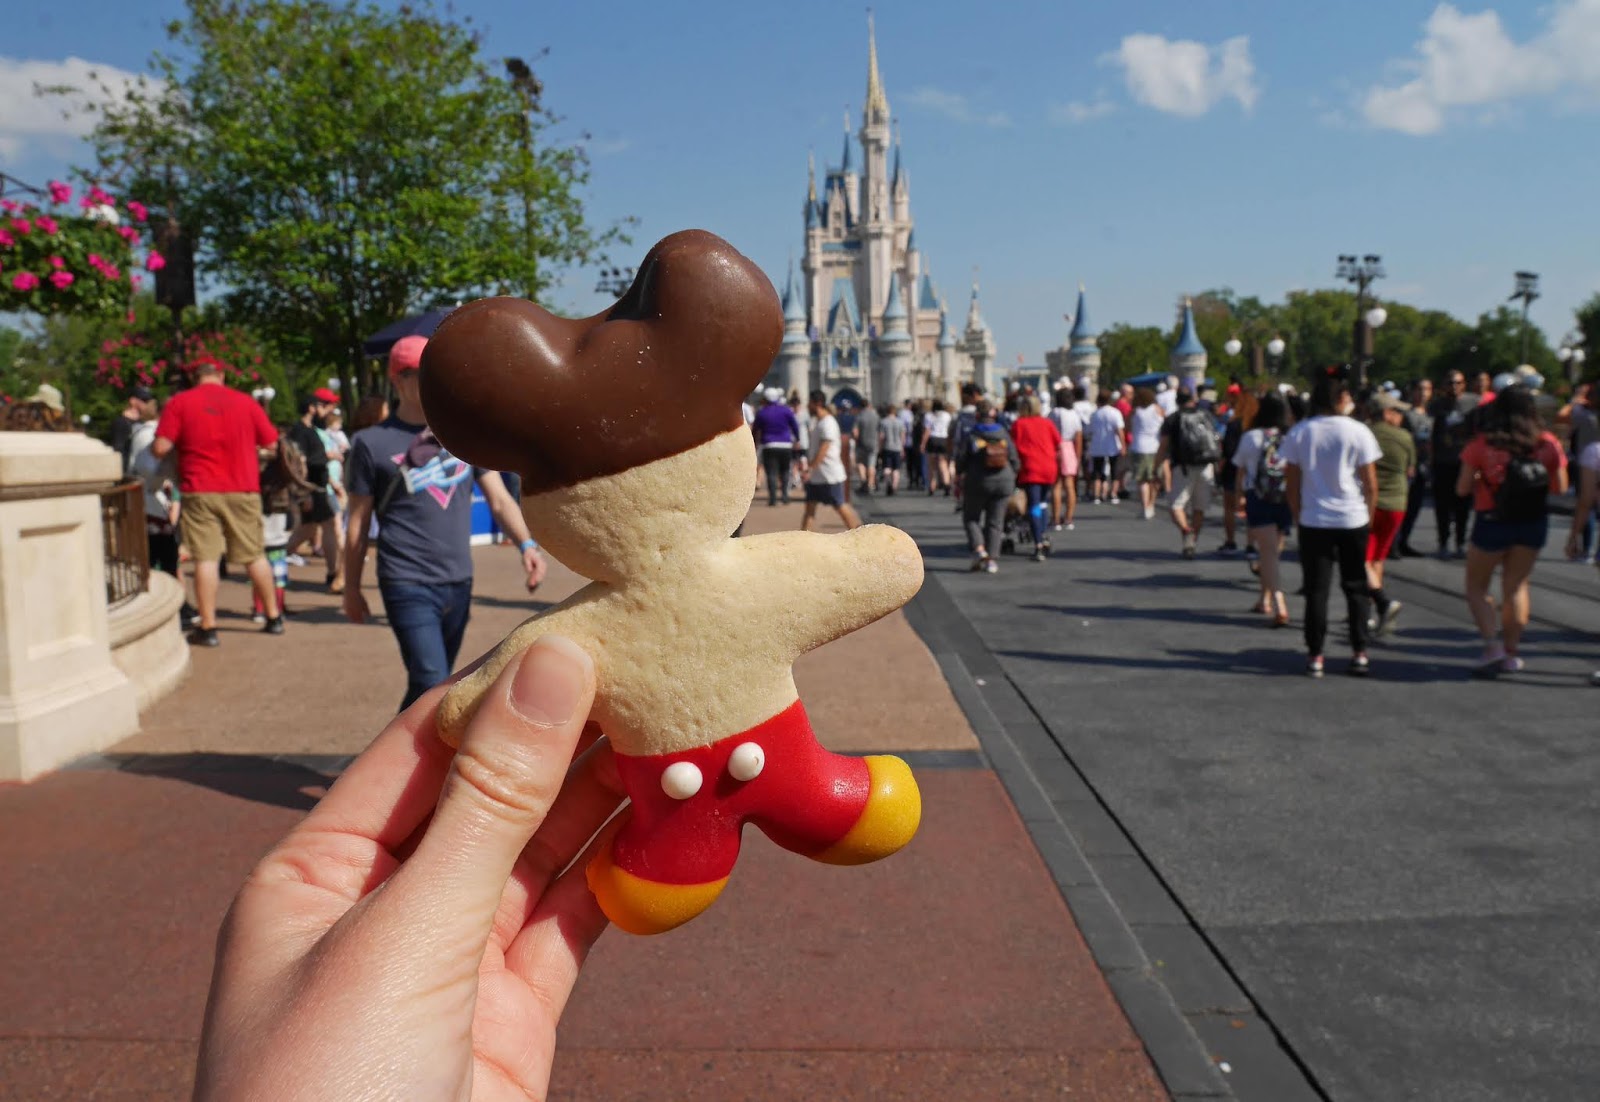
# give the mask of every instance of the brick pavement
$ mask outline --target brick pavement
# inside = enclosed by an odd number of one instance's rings
[[[1024,828],[927,651],[900,613],[802,659],[795,674],[822,739],[839,750],[896,750],[911,755],[925,793],[925,825],[908,850],[876,865],[843,871],[793,858],[752,831],[731,887],[708,915],[672,934],[642,939],[609,933],[596,948],[562,1024],[553,1099],[1025,1098],[1154,1099],[1165,1097],[1150,1063],[1098,971]],[[291,632],[280,640],[256,635],[243,617],[221,619],[223,647],[198,653],[191,682],[144,716],[144,730],[106,757],[23,786],[0,786],[0,898],[7,900],[0,987],[0,1099],[180,1098],[188,1088],[217,922],[248,868],[321,794],[333,759],[358,751],[392,711],[403,685],[388,629],[344,624],[334,599],[313,591],[320,563],[296,572]],[[533,609],[509,549],[480,547],[474,615],[464,654],[489,646]],[[751,532],[794,525],[799,508],[753,509]],[[582,583],[558,568],[538,598],[555,601]],[[223,608],[246,608],[242,586],[224,585]]]

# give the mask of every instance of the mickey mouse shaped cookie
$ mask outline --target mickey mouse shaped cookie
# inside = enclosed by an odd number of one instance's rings
[[[825,750],[816,740],[791,674],[797,656],[897,610],[921,587],[923,562],[911,537],[890,526],[866,526],[843,534],[785,533],[731,539],[749,506],[757,457],[739,403],[766,375],[782,336],[781,310],[772,285],[758,267],[711,233],[685,230],[652,247],[627,293],[610,309],[587,319],[560,319],[527,300],[491,297],[454,311],[429,343],[422,364],[422,396],[430,427],[453,454],[480,466],[522,473],[524,517],[546,551],[593,584],[514,630],[480,668],[453,687],[439,709],[442,736],[454,746],[485,692],[508,662],[545,633],[560,633],[586,649],[595,662],[598,688],[591,717],[610,740],[631,805],[627,821],[587,869],[588,883],[612,923],[636,934],[663,932],[704,912],[724,889],[738,856],[742,826],[751,822],[782,847],[819,861],[851,865],[883,858],[907,844],[920,823],[920,794],[907,764],[893,756],[850,757]]]

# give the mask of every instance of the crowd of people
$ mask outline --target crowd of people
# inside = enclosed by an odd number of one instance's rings
[[[1211,501],[1221,496],[1224,532],[1219,555],[1242,554],[1260,583],[1256,610],[1278,629],[1293,622],[1282,562],[1292,539],[1300,562],[1307,675],[1325,675],[1329,601],[1336,576],[1345,601],[1352,677],[1370,673],[1369,641],[1395,630],[1403,605],[1384,589],[1387,562],[1426,554],[1410,542],[1424,505],[1432,498],[1440,558],[1464,560],[1463,595],[1484,644],[1473,674],[1485,679],[1524,669],[1521,641],[1530,617],[1529,579],[1549,535],[1550,498],[1567,492],[1569,466],[1580,473],[1566,552],[1571,559],[1595,560],[1600,433],[1592,386],[1580,386],[1565,407],[1549,408],[1524,376],[1447,375],[1437,398],[1430,381],[1418,381],[1404,398],[1395,386],[1358,389],[1347,367],[1335,366],[1318,377],[1304,395],[1284,384],[1251,393],[1236,380],[1223,395],[1195,393],[1172,379],[1152,387],[1102,388],[1091,403],[1065,383],[1045,402],[1026,387],[1015,389],[999,408],[969,387],[955,416],[951,443],[974,572],[996,573],[1008,523],[1025,521],[1037,562],[1051,554],[1050,532],[1072,527],[1079,492],[1096,507],[1137,499],[1145,520],[1153,519],[1163,496],[1185,559],[1194,559]],[[1547,412],[1568,429],[1566,445],[1546,426]]]

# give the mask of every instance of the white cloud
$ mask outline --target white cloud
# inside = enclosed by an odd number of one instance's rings
[[[1049,117],[1052,122],[1065,125],[1076,125],[1091,121],[1113,113],[1116,109],[1116,105],[1107,99],[1099,98],[1092,102],[1073,101],[1063,104],[1052,105],[1049,111]]]
[[[35,94],[36,86],[72,86],[89,93],[89,98],[97,98],[101,81],[119,92],[140,79],[136,74],[114,67],[72,57],[59,61],[0,57],[0,156],[20,157],[27,146],[80,138],[89,132],[93,120],[81,110],[83,99],[54,96],[41,97]]]
[[[1428,19],[1413,58],[1394,63],[1394,67],[1411,78],[1400,83],[1376,85],[1367,90],[1362,102],[1363,114],[1370,125],[1416,135],[1438,132],[1453,118],[1466,114],[1482,122],[1501,117],[1506,101],[1564,91],[1600,93],[1600,0],[1564,0],[1547,9],[1549,25],[1529,41],[1520,44],[1510,39],[1494,9],[1466,15],[1449,3],[1440,3]],[[1487,108],[1476,112],[1455,112],[1452,108]]]
[[[973,124],[994,128],[1004,128],[1013,125],[1009,115],[1004,112],[983,112],[975,109],[964,95],[935,88],[924,86],[913,90],[907,98],[909,103],[934,111],[960,123]]]
[[[1232,99],[1249,112],[1260,97],[1247,35],[1231,38],[1214,47],[1192,40],[1170,40],[1158,35],[1138,34],[1126,36],[1118,49],[1103,59],[1122,67],[1129,92],[1136,102],[1163,112],[1192,117],[1203,115],[1225,99]]]

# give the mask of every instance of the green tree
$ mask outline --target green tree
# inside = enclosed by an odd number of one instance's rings
[[[1503,304],[1493,311],[1482,314],[1468,336],[1468,342],[1458,362],[1462,369],[1473,372],[1485,371],[1492,375],[1511,371],[1524,362],[1529,363],[1552,384],[1562,379],[1559,363],[1542,332],[1537,326],[1531,326],[1527,361],[1522,358],[1523,336],[1523,319],[1520,311]]]
[[[550,140],[549,128],[558,120],[539,102],[539,83],[523,70],[514,84],[488,65],[475,33],[423,4],[387,10],[368,4],[322,0],[189,0],[187,18],[168,27],[178,53],[153,58],[155,83],[103,102],[93,136],[101,171],[160,204],[195,238],[200,265],[225,288],[228,307],[281,343],[310,378],[332,369],[346,385],[365,374],[362,339],[416,308],[492,293],[541,294],[562,265],[589,260],[622,235],[616,226],[599,232],[587,223],[579,194],[588,177],[584,150]]]
[[[1158,327],[1135,327],[1120,323],[1112,326],[1098,337],[1101,351],[1101,367],[1099,377],[1102,385],[1110,385],[1133,376],[1152,371],[1165,371],[1168,365],[1170,347],[1168,339]]]
[[[1584,366],[1584,373],[1587,378],[1594,378],[1600,375],[1600,293],[1596,293],[1574,312],[1578,330],[1582,335],[1582,341],[1586,358]]]

